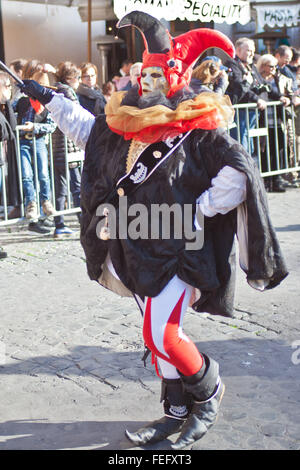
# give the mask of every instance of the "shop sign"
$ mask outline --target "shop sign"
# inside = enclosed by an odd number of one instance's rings
[[[132,10],[137,10],[145,12],[159,19],[164,19],[170,21],[174,20],[178,18],[182,20],[207,22],[212,21],[219,23],[227,22],[228,24],[232,24],[238,22],[242,24],[247,24],[250,20],[250,6],[248,1],[238,0],[230,2],[227,0],[208,1],[202,0],[114,0],[114,12],[119,19]]]
[[[300,19],[300,5],[286,5],[285,7],[281,6],[267,6],[255,6],[257,13],[257,21],[258,25],[262,28],[267,25],[272,28],[275,27],[282,27],[286,26],[288,27],[297,26]]]

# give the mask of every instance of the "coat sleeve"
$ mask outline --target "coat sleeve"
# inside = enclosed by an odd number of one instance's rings
[[[76,101],[72,101],[64,97],[63,94],[55,94],[51,101],[46,106],[50,113],[52,118],[57,124],[61,131],[75,143],[79,147],[84,150],[92,128],[95,122],[95,117],[85,109]]]
[[[54,132],[56,128],[56,124],[51,117],[49,113],[48,113],[46,117],[44,122],[40,123],[34,123],[34,134],[45,133],[52,133]]]
[[[218,213],[225,214],[234,209],[246,199],[246,181],[247,179],[245,174],[229,166],[224,166],[218,173],[216,177],[212,179],[210,188],[203,192],[197,200],[197,204],[198,204],[202,213],[208,217],[213,217]]]

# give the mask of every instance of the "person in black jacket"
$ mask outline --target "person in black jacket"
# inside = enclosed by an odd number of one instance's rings
[[[94,64],[90,63],[84,63],[80,65],[81,75],[81,82],[77,90],[77,94],[81,105],[95,116],[99,115],[104,113],[104,109],[106,102],[102,92],[97,83],[98,77],[97,72],[97,68]]]
[[[70,190],[72,194],[73,202],[74,207],[80,207],[80,185],[81,181],[80,162],[82,159],[83,152],[76,146],[72,140],[66,138],[58,127],[52,135],[52,143],[54,167],[55,185],[55,191],[56,211],[64,211],[67,194],[67,183],[66,168],[69,167],[70,186]],[[79,85],[80,71],[78,67],[69,61],[60,63],[57,67],[56,76],[57,81],[55,84],[58,93],[62,93],[65,97],[73,101],[78,102],[76,91]],[[54,238],[59,238],[72,236],[73,232],[69,227],[65,226],[64,217],[62,214],[54,217],[55,225]],[[66,164],[66,158],[73,161]]]
[[[297,80],[295,76],[289,66],[293,58],[293,52],[292,48],[286,45],[280,45],[276,50],[273,56],[277,59],[278,63],[277,67],[279,72],[280,73],[286,76],[292,80],[292,88],[293,92],[297,92],[298,88]]]
[[[225,62],[226,67],[230,70],[228,72],[229,84],[226,93],[230,97],[232,104],[255,103],[260,111],[264,110],[266,106],[266,102],[262,98],[259,92],[259,87],[261,80],[253,63],[255,48],[254,41],[248,38],[240,38],[235,42],[236,53],[236,57]],[[237,124],[237,114],[239,117],[239,122],[240,142],[251,155],[254,150],[253,142],[248,133],[247,111],[243,109],[236,112],[236,117],[235,121]],[[249,111],[249,129],[254,128],[256,124],[256,115],[253,109]],[[237,128],[232,128],[231,132],[232,138],[238,139],[238,133]]]
[[[137,85],[127,92],[114,93],[105,108],[105,115],[95,118],[89,113],[63,97],[32,82],[25,82],[24,91],[42,100],[61,129],[86,150],[82,179],[81,204],[81,242],[86,255],[88,273],[90,278],[115,291],[135,298],[143,312],[143,336],[155,364],[159,366],[165,415],[136,431],[126,430],[126,436],[135,446],[160,441],[180,431],[178,439],[171,447],[175,450],[183,449],[203,437],[216,420],[224,389],[217,362],[198,350],[194,342],[182,332],[182,322],[187,306],[191,305],[195,310],[228,316],[233,315],[234,285],[234,236],[237,231],[244,268],[250,286],[263,290],[277,286],[288,274],[268,211],[266,194],[258,169],[243,147],[228,135],[225,125],[232,120],[233,112],[229,98],[210,92],[195,94],[189,87],[192,66],[199,55],[208,48],[219,47],[232,57],[235,50],[230,40],[219,31],[202,28],[171,38],[164,25],[154,17],[135,10],[119,20],[118,27],[135,26],[142,32],[145,43],[142,72]],[[192,215],[190,224],[173,214],[169,233],[162,233],[167,217],[163,217],[162,226],[152,213],[158,206],[172,208],[189,207]],[[190,233],[179,234],[179,228],[193,229],[199,225],[194,217],[201,210],[205,217],[203,244],[186,245]],[[118,227],[110,226],[110,213],[119,219]],[[131,217],[141,210],[146,216],[138,221]],[[122,215],[126,201],[130,204],[127,218]]]
[[[6,179],[5,168],[7,168],[8,191],[17,186],[17,173],[14,173],[14,177],[12,179],[12,170],[16,170],[16,147],[14,131],[16,123],[16,120],[10,104],[11,92],[11,85],[8,74],[0,71],[0,143],[0,202],[4,204],[4,190],[6,198],[6,188],[3,184],[3,180]],[[0,246],[0,259],[7,258],[7,252]]]
[[[10,99],[12,89],[8,74],[4,72],[0,72],[0,140],[2,143],[2,156],[5,156],[7,171],[7,182],[6,186],[7,194],[7,206],[13,206],[13,208],[8,214],[8,219],[17,218],[21,216],[20,206],[21,204],[21,196],[19,176],[17,160],[17,153],[15,133],[17,122]],[[1,185],[2,181],[0,168],[0,198],[1,196]],[[4,164],[3,157],[2,159],[2,165]],[[0,158],[0,166],[1,168],[1,156]]]

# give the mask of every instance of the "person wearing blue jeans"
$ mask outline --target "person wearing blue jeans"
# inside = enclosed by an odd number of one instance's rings
[[[37,206],[37,197],[36,193],[38,189],[35,185],[34,166],[34,146],[36,150],[37,170],[37,178],[39,182],[40,196],[41,207],[45,216],[54,215],[55,211],[51,202],[51,194],[48,161],[47,138],[47,134],[55,132],[56,126],[49,113],[38,101],[31,100],[23,95],[16,104],[15,110],[17,114],[17,118],[20,131],[20,150],[23,188],[25,201],[25,218],[34,220],[40,218],[40,210]]]
[[[22,180],[26,207],[31,203],[36,201],[36,191],[34,183],[34,169],[33,162],[34,148],[33,139],[21,139],[20,142],[21,166],[22,170]],[[45,201],[49,201],[51,197],[50,182],[48,164],[48,154],[45,137],[36,138],[36,151],[37,167],[38,179],[40,187],[40,199],[42,203],[43,209],[45,205]]]
[[[251,129],[255,128],[256,122],[256,115],[255,111],[249,110],[247,118],[247,111],[243,109],[239,109],[241,110],[236,111],[235,118],[235,122],[237,126],[239,125],[240,138],[240,142],[245,149],[252,155],[254,151],[254,145],[253,138],[249,137],[248,127],[250,131]],[[236,126],[230,130],[230,135],[236,140],[238,140],[238,130]]]

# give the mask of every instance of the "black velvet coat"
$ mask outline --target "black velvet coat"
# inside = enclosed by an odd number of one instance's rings
[[[183,280],[201,291],[201,299],[192,306],[197,311],[203,311],[228,316],[233,314],[235,274],[234,237],[236,230],[236,209],[227,214],[205,219],[205,241],[201,250],[185,250],[186,239],[152,240],[112,239],[106,242],[97,237],[97,224],[101,218],[96,215],[97,207],[106,201],[109,194],[118,181],[125,173],[126,158],[130,143],[111,131],[106,124],[105,116],[98,116],[91,132],[86,148],[86,156],[82,177],[82,192],[81,197],[82,211],[81,242],[86,255],[88,274],[92,280],[97,280],[101,273],[101,266],[109,252],[116,271],[121,280],[128,289],[142,297],[158,295],[172,277],[176,274]],[[143,203],[149,210],[151,204],[192,204],[195,212],[195,202],[201,193],[210,187],[212,178],[216,176],[221,168],[228,165],[245,173],[247,177],[248,246],[249,268],[246,274],[248,280],[264,279],[270,282],[267,288],[275,287],[288,274],[269,215],[266,195],[261,177],[253,161],[243,148],[223,130],[214,130],[210,131],[194,130],[170,157],[158,168],[156,172],[133,193],[128,196],[128,206],[133,203]]]

